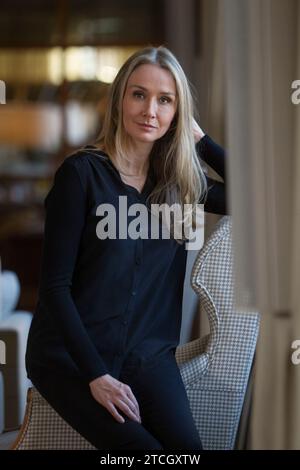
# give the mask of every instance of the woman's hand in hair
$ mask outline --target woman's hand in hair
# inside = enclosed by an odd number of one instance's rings
[[[196,143],[202,139],[203,138],[205,134],[198,124],[194,118],[193,119],[193,131],[195,143]]]
[[[89,384],[92,395],[96,401],[106,408],[118,422],[123,423],[125,422],[124,418],[117,412],[117,407],[126,415],[131,419],[140,423],[141,421],[139,407],[138,403],[130,387],[114,378],[110,374],[106,374],[93,380]]]

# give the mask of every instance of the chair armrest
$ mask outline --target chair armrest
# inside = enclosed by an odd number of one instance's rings
[[[204,337],[193,341],[177,348],[176,353],[176,360],[180,367],[180,372],[186,387],[198,380],[200,376],[204,375],[208,370],[214,359],[219,343],[219,329],[220,325],[218,312],[215,304],[207,288],[203,285],[198,276],[194,276],[193,281],[193,288],[200,298],[201,304],[207,314],[210,327],[210,333]]]
[[[207,347],[208,342],[209,338],[209,335],[207,335],[202,338],[196,339],[194,340],[179,346],[176,349],[176,355],[175,353],[177,363],[181,366],[183,364],[204,353]]]
[[[187,387],[191,385],[207,372],[210,363],[209,359],[209,355],[206,351],[210,340],[210,335],[207,335],[202,338],[195,340],[178,347],[176,351],[176,358],[185,387]]]

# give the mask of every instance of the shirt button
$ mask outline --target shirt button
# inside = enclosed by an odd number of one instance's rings
[[[128,321],[127,320],[123,320],[122,323],[123,325],[127,325]]]
[[[132,295],[135,296],[136,295],[136,291],[132,291]]]

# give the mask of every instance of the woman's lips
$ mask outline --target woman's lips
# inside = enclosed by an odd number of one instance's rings
[[[148,124],[142,123],[138,123],[138,125],[144,129],[151,130],[157,129],[155,128],[157,127]]]

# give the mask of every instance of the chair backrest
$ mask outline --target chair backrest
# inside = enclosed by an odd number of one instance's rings
[[[199,297],[200,303],[208,317],[210,328],[210,333],[204,337],[193,341],[177,348],[176,357],[188,395],[196,424],[205,449],[230,449],[234,448],[235,441],[257,340],[259,328],[259,314],[255,312],[243,312],[235,310],[234,301],[234,284],[232,242],[232,223],[231,216],[224,216],[216,225],[212,233],[198,254],[193,267],[191,277],[191,283],[192,287]]]

